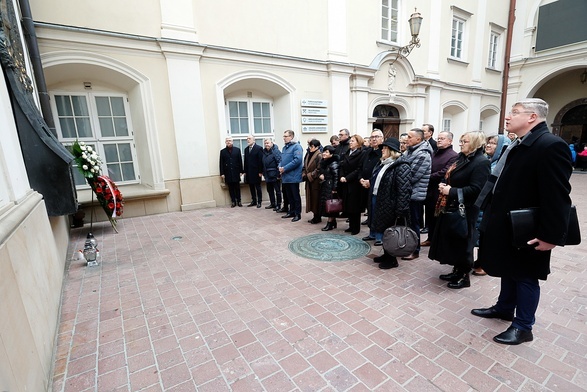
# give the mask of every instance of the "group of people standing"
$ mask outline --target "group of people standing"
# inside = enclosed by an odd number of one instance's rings
[[[498,135],[487,137],[480,131],[465,132],[459,139],[460,153],[453,150],[453,133],[445,131],[439,132],[437,140],[432,139],[434,128],[429,124],[411,130],[397,138],[384,139],[381,131],[375,128],[369,138],[369,147],[365,147],[363,138],[344,129],[339,132],[338,140],[331,138],[332,145],[322,146],[318,139],[310,139],[305,157],[301,145],[293,142],[293,131],[285,131],[283,152],[266,139],[258,167],[251,163],[255,148],[245,153],[245,166],[240,170],[240,152],[235,153],[231,138],[227,138],[227,147],[221,154],[220,171],[230,191],[232,206],[241,205],[238,187],[239,176],[228,177],[229,168],[236,167],[239,173],[244,173],[251,188],[252,206],[261,207],[261,195],[249,180],[265,178],[271,202],[268,207],[287,214],[281,217],[299,221],[301,213],[299,183],[305,181],[306,212],[314,214],[308,222],[315,225],[327,219],[322,231],[337,229],[337,218],[346,218],[350,226],[345,231],[354,235],[360,232],[362,214],[366,209],[369,234],[362,240],[373,241],[375,246],[382,245],[384,230],[402,220],[419,235],[425,219],[429,238],[418,242],[418,247],[414,253],[401,259],[410,260],[418,259],[421,246],[429,246],[428,258],[453,267],[451,272],[439,276],[452,290],[470,287],[470,273],[501,277],[501,290],[497,303],[493,307],[471,310],[474,315],[487,318],[499,318],[513,322],[509,329],[493,338],[497,343],[519,344],[533,339],[532,328],[540,294],[539,280],[545,280],[550,272],[550,252],[556,246],[565,244],[571,202],[569,178],[572,171],[571,153],[566,142],[549,132],[545,121],[549,105],[541,99],[527,99],[513,104],[512,111],[505,117],[508,136]],[[511,243],[512,230],[508,220],[509,210],[539,206],[537,237],[528,242],[528,247],[516,248]],[[398,267],[397,258],[385,252],[373,260],[383,269]],[[342,213],[327,213],[326,200],[340,197],[343,201]],[[461,210],[467,225],[463,233],[454,229],[454,213]],[[281,208],[280,179],[284,193],[284,208]],[[479,246],[478,258],[473,262],[475,246]]]

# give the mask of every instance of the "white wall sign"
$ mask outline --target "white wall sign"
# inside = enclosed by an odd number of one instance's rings
[[[327,126],[302,126],[302,133],[327,133],[328,131]]]
[[[305,99],[301,99],[301,106],[304,107],[327,107],[328,101],[324,100]]]
[[[326,117],[302,117],[302,124],[306,125],[315,124],[328,124],[328,118]]]
[[[301,111],[302,115],[309,116],[307,115],[313,116],[311,115],[318,116],[327,116],[328,114],[328,109],[309,108],[303,107],[302,106]]]

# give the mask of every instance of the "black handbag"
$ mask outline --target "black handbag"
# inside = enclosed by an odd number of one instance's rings
[[[519,249],[533,246],[526,243],[536,237],[536,229],[538,225],[538,212],[539,208],[527,208],[525,209],[513,210],[508,213],[510,220],[512,231],[512,245]],[[581,236],[576,207],[573,205],[570,210],[569,221],[565,245],[577,245],[581,243]]]
[[[395,224],[384,231],[382,241],[382,245],[385,252],[394,257],[403,257],[411,255],[417,248],[419,241],[417,233],[409,227],[408,228],[406,220],[404,217],[404,225],[398,225],[398,218],[396,218]]]
[[[464,198],[462,189],[457,189],[458,203],[458,209],[451,211],[444,212],[442,216],[444,223],[443,227],[445,227],[449,235],[459,238],[467,238],[468,234],[468,224],[466,215],[466,211],[464,203]]]

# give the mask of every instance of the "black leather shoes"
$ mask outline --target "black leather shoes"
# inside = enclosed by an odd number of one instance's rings
[[[439,279],[446,281],[452,282],[458,280],[458,279],[460,276],[460,274],[458,274],[456,268],[453,268],[453,271],[451,272],[452,273],[439,275]]]
[[[258,203],[257,204],[257,208],[261,208],[262,207],[262,203],[260,202]]]
[[[287,208],[284,207],[280,209],[275,212],[279,213],[288,213],[288,208]]]
[[[364,241],[368,241],[375,240],[375,238],[374,237],[366,236],[361,239]]]
[[[236,206],[236,202],[232,202],[231,204],[231,208],[237,207]]]
[[[459,276],[455,279],[457,280],[452,281],[447,284],[447,287],[453,289],[460,289],[470,287],[470,280],[468,272],[467,274],[459,274]]]
[[[377,241],[377,239],[374,243],[374,246],[382,246],[382,241]]]
[[[237,203],[238,207],[242,207],[243,206],[241,202],[239,200]]]
[[[516,345],[533,340],[533,335],[531,330],[521,330],[514,327],[510,326],[507,330],[494,337],[493,340],[498,343],[503,344],[512,345]]]
[[[498,311],[493,306],[489,308],[474,309],[470,312],[476,316],[486,318],[496,318],[501,319],[507,321],[513,321],[514,315],[513,313],[502,312]]]
[[[257,202],[255,201],[253,201],[246,206],[248,207],[252,207],[257,205]]]
[[[275,209],[276,206],[271,204],[270,205],[265,207],[265,209]]]
[[[301,220],[301,216],[299,215],[295,215],[291,221],[293,222],[297,222],[297,221]]]
[[[295,215],[292,213],[287,213],[287,214],[282,216],[281,218],[285,219],[288,218],[293,218]]]

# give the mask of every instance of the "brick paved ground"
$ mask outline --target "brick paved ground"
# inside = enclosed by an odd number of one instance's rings
[[[87,268],[77,260],[67,264],[58,341],[55,356],[53,390],[58,391],[506,391],[587,391],[587,240],[580,246],[556,249],[552,260],[553,272],[543,287],[533,342],[517,346],[504,346],[494,343],[491,338],[508,327],[508,322],[478,318],[470,314],[470,309],[492,305],[498,293],[499,280],[491,277],[472,277],[472,288],[453,291],[437,278],[448,269],[426,258],[426,250],[418,260],[400,263],[400,268],[382,271],[371,261],[377,248],[365,257],[351,261],[328,263],[301,258],[289,252],[287,244],[293,238],[320,231],[318,226],[307,223],[308,216],[295,224],[264,208],[220,208],[120,220],[117,235],[104,223],[93,226],[104,258],[100,267]],[[572,179],[574,201],[577,205],[584,235],[587,231],[587,176],[577,172]],[[82,247],[88,227],[72,232],[70,253]],[[339,224],[338,234],[347,226]]]

